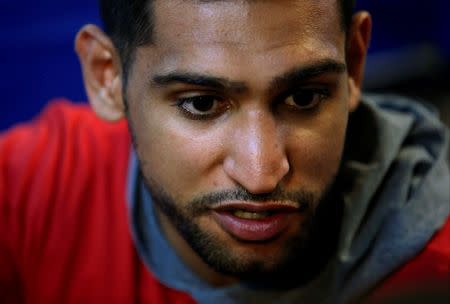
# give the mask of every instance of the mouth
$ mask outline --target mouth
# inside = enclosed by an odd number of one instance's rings
[[[230,202],[221,205],[213,209],[213,216],[219,226],[233,237],[241,241],[254,242],[260,242],[272,240],[284,232],[291,223],[294,217],[299,214],[299,209],[298,205],[292,202],[263,202],[259,203],[249,202]]]
[[[236,210],[230,213],[232,214],[232,215],[239,218],[243,219],[254,220],[261,220],[271,216],[275,214],[275,212],[250,212],[243,210]]]

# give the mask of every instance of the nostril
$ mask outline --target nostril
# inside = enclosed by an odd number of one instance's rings
[[[254,194],[271,193],[279,184],[284,178],[286,174],[290,171],[287,159],[284,159],[277,162],[271,162],[271,163],[239,160],[230,157],[225,159],[223,165],[225,173],[235,182],[250,192]]]

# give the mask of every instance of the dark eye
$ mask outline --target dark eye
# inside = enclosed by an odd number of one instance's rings
[[[294,93],[289,96],[284,100],[285,104],[298,108],[302,110],[311,109],[315,107],[324,99],[328,96],[327,92],[323,90],[311,89],[304,89]]]
[[[177,106],[186,114],[195,119],[210,118],[220,114],[226,110],[228,106],[225,101],[221,98],[217,96],[209,95],[199,95],[195,96],[179,98],[177,102]]]

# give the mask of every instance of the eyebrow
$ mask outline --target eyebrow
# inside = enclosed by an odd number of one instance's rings
[[[320,61],[313,64],[308,65],[294,68],[280,76],[275,77],[271,82],[270,87],[271,89],[275,89],[279,87],[287,87],[294,86],[298,84],[317,77],[328,74],[340,74],[344,73],[347,69],[346,64],[332,59],[328,59]]]
[[[212,76],[206,74],[202,74],[187,72],[172,72],[160,75],[156,75],[151,78],[151,85],[161,87],[179,83],[207,87],[219,90],[236,92],[238,93],[248,90],[248,86],[244,82],[234,81],[224,78]],[[344,63],[331,59],[326,59],[304,66],[306,65],[294,68],[283,74],[274,78],[270,84],[270,89],[275,90],[280,87],[289,87],[322,75],[331,73],[338,74],[344,73],[346,70],[346,66]]]
[[[173,72],[163,75],[157,75],[153,77],[151,83],[156,86],[167,86],[173,84],[180,83],[213,88],[219,90],[226,90],[240,92],[248,89],[244,82],[234,81],[224,78],[200,74],[187,72]]]

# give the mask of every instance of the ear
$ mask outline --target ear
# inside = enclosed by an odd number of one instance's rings
[[[363,11],[353,15],[351,26],[348,33],[346,52],[346,58],[348,69],[348,82],[350,96],[349,105],[350,111],[354,111],[358,105],[360,100],[364,74],[365,61],[370,41],[372,25],[371,15],[367,12]]]
[[[122,88],[120,60],[115,48],[111,40],[101,29],[94,25],[86,25],[78,32],[75,42],[75,49],[81,63],[85,87],[89,101],[94,111],[102,118],[109,121],[116,121],[122,118],[125,114],[125,110],[122,94]]]

